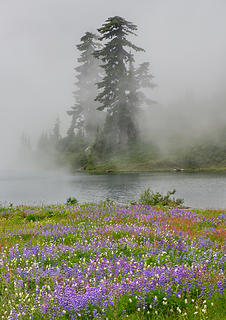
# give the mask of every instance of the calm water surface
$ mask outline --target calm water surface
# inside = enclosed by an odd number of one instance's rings
[[[122,203],[127,203],[132,200],[137,200],[141,191],[148,187],[155,191],[159,191],[165,194],[168,190],[177,189],[176,197],[185,199],[185,205],[197,208],[226,208],[226,173],[184,173],[180,172],[158,173],[134,173],[126,174],[96,175],[81,173],[77,173],[74,175],[68,175],[60,173],[49,173],[31,172],[27,173],[3,172],[0,175],[0,203],[4,204],[12,202],[14,204],[33,204],[37,205],[41,204],[60,203],[64,203],[69,196],[76,197],[81,202],[97,202],[107,198]]]

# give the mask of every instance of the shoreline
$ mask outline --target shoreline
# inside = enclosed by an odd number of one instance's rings
[[[109,174],[136,173],[170,173],[168,172],[175,173],[222,173],[226,173],[226,168],[196,168],[192,169],[176,168],[150,168],[152,169],[144,168],[138,168],[130,169],[132,168],[127,169],[121,168],[117,169],[111,168],[108,169],[101,167],[97,168],[91,169],[85,169],[81,168],[76,170],[73,170],[72,173],[82,172],[86,173],[101,174]]]
[[[180,210],[194,212],[197,214],[199,214],[207,216],[213,216],[220,213],[221,214],[226,214],[226,208],[199,208],[184,206],[172,206],[144,205],[137,203],[118,203],[114,201],[109,200],[102,200],[104,201],[96,202],[84,202],[68,205],[70,204],[60,202],[48,204],[24,204],[16,204],[14,205],[9,203],[9,204],[5,203],[6,205],[1,206],[1,202],[0,205],[0,213],[10,209],[13,211],[18,209],[21,210],[25,208],[43,209],[60,207],[61,208],[70,208],[74,207],[85,208],[89,207],[102,206],[105,204],[110,204],[118,206],[127,208],[131,206],[144,206],[154,209],[152,210],[165,211],[163,212],[170,210]],[[1,219],[1,213],[0,215],[0,221]]]

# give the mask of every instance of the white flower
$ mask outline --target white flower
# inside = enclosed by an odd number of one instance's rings
[[[188,302],[186,298],[185,300],[185,304],[189,303]]]
[[[181,309],[178,307],[177,306],[177,310],[180,314],[181,313]]]

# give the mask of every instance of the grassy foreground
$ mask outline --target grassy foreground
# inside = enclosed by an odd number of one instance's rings
[[[65,206],[61,205],[36,208],[23,206],[14,208],[0,208],[0,319],[148,319],[225,319],[224,268],[224,257],[223,242],[225,238],[225,211],[191,211],[180,209],[161,209],[138,205],[122,206],[111,203],[102,203],[98,205]]]

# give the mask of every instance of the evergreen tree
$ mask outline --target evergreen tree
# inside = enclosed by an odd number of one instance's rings
[[[18,150],[18,161],[21,167],[22,166],[27,167],[32,164],[33,156],[33,152],[29,135],[23,132],[20,139],[20,146]]]
[[[101,59],[104,63],[100,66],[105,70],[105,76],[98,84],[99,92],[95,100],[101,103],[101,105],[98,110],[108,110],[108,116],[106,119],[108,123],[107,127],[109,130],[109,122],[115,123],[115,125],[111,124],[111,127],[115,130],[111,133],[115,144],[125,145],[131,140],[135,138],[137,134],[136,125],[134,120],[135,112],[135,106],[138,106],[138,96],[136,90],[138,90],[140,82],[139,79],[138,74],[133,67],[134,57],[131,51],[144,51],[143,49],[136,46],[127,39],[128,35],[133,34],[137,30],[137,26],[120,17],[116,16],[107,19],[100,29],[97,30],[101,33],[100,41],[106,40],[107,42],[103,48],[95,52],[95,56]],[[135,100],[132,99],[135,94]]]
[[[131,120],[128,129],[128,133],[130,140],[135,138],[137,135],[138,126],[136,122],[137,117],[140,111],[141,111],[141,107],[146,105],[148,106],[156,102],[146,96],[142,90],[144,88],[152,88],[156,86],[151,81],[153,77],[149,71],[149,63],[145,62],[139,65],[139,66],[136,70],[132,61],[130,61],[128,73],[128,88],[129,88],[127,96],[127,101],[129,108],[128,112]]]
[[[50,139],[47,133],[45,132],[43,132],[40,137],[38,141],[37,150],[39,154],[41,154],[45,155],[49,153],[50,145],[51,145],[50,143]]]
[[[20,147],[21,152],[27,154],[27,153],[31,153],[32,151],[31,145],[30,138],[28,135],[23,132],[21,136]]]
[[[86,32],[84,36],[81,39],[81,43],[77,45],[77,48],[81,53],[80,57],[78,58],[79,66],[75,69],[78,73],[76,77],[77,79],[76,85],[79,89],[74,92],[74,94],[76,101],[75,105],[67,112],[72,118],[70,127],[68,131],[68,136],[72,137],[75,136],[75,131],[77,136],[85,136],[88,138],[93,137],[96,130],[100,115],[96,110],[98,104],[94,101],[96,97],[96,91],[97,89],[96,84],[100,79],[100,71],[98,59],[93,55],[94,51],[100,48],[100,44],[97,42],[98,38],[94,33]]]
[[[150,105],[156,102],[151,99],[147,98],[145,94],[143,93],[141,89],[144,88],[152,88],[156,87],[156,83],[155,85],[151,80],[153,79],[153,76],[151,75],[149,70],[150,66],[149,62],[145,62],[141,64],[140,64],[136,71],[137,89],[137,99],[138,106],[145,105],[143,104]]]
[[[60,132],[60,122],[59,118],[57,118],[53,128],[52,133],[50,136],[50,143],[52,144],[52,148],[55,148],[59,142],[61,137]]]

